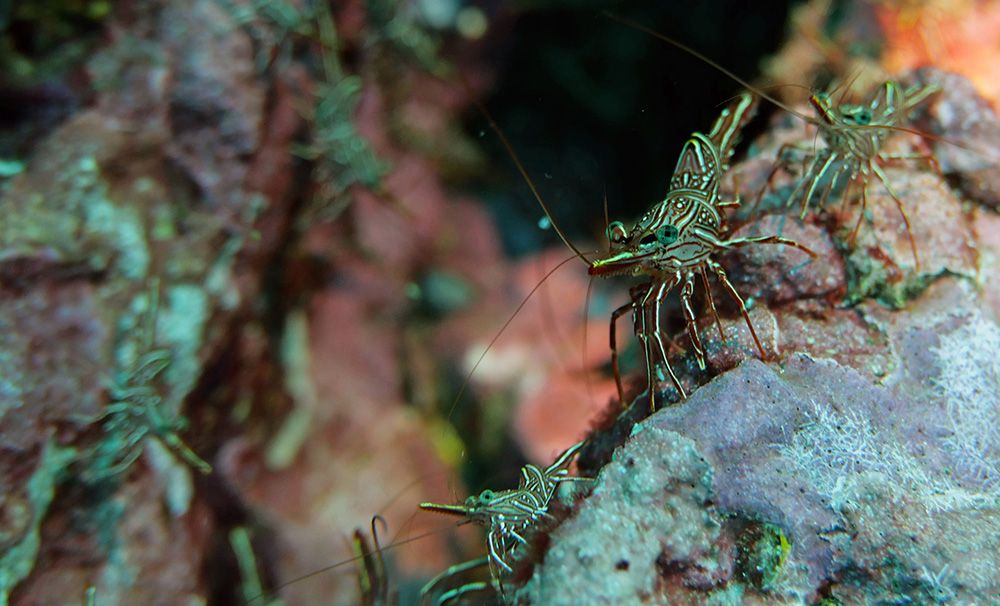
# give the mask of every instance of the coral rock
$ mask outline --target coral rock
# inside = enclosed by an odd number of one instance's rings
[[[821,590],[851,604],[876,604],[897,599],[929,604],[935,596],[950,596],[962,604],[1000,591],[997,556],[1000,551],[1000,516],[995,508],[1000,494],[1000,434],[981,428],[998,414],[997,391],[1000,368],[961,356],[955,348],[967,348],[967,331],[991,340],[1000,339],[1000,326],[972,312],[948,332],[928,359],[937,375],[917,397],[900,393],[910,382],[891,388],[876,385],[854,370],[801,355],[792,356],[781,373],[753,359],[701,388],[682,404],[662,410],[641,424],[597,479],[593,495],[583,502],[575,516],[554,531],[545,560],[520,594],[526,603],[623,604],[655,603],[782,604],[818,599]],[[740,525],[767,523],[790,542],[787,559],[771,557],[765,585],[737,571],[747,560]],[[987,454],[980,467],[970,468],[968,456],[973,450]],[[624,572],[614,564],[629,562]]]
[[[782,245],[764,244],[745,246],[727,256],[735,263],[723,262],[731,275],[731,280],[744,298],[748,297],[776,304],[802,299],[836,296],[847,288],[843,264],[829,236],[818,226],[788,217],[771,216],[738,229],[729,238],[778,235],[797,242],[817,254],[814,260],[798,249]]]

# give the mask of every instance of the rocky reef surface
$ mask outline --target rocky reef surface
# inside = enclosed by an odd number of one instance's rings
[[[801,604],[806,603],[879,604],[883,603],[970,604],[1000,600],[1000,575],[996,560],[1000,547],[1000,523],[996,420],[997,367],[987,349],[969,349],[972,334],[993,343],[1000,335],[996,323],[974,312],[947,318],[948,328],[935,334],[927,327],[903,332],[894,344],[909,351],[892,385],[876,385],[858,371],[832,360],[794,353],[779,370],[753,359],[707,384],[680,405],[661,411],[636,426],[630,438],[598,474],[593,492],[554,533],[544,559],[518,596],[527,604]]]

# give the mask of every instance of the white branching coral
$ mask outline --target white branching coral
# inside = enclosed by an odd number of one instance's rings
[[[935,381],[935,387],[946,403],[947,425],[950,434],[944,441],[944,446],[955,461],[954,477],[961,482],[1000,496],[1000,356],[1000,327],[992,320],[977,312],[956,330],[942,336],[939,347],[932,352],[938,357],[941,374]]]
[[[809,422],[799,427],[787,444],[776,445],[778,451],[802,472],[808,475],[824,494],[830,497],[835,508],[855,494],[854,483],[862,474],[879,473],[911,494],[928,497],[946,490],[931,478],[920,464],[895,437],[879,430],[857,410],[838,412],[832,405],[814,403]]]
[[[1000,359],[995,355],[1000,349],[1000,326],[977,312],[954,330],[944,333],[933,353],[937,358],[940,372],[933,385],[941,400],[944,414],[929,421],[928,434],[945,436],[924,446],[929,450],[919,457],[908,447],[907,435],[882,427],[866,413],[867,407],[816,401],[807,413],[807,422],[796,429],[788,442],[774,446],[792,466],[810,478],[835,509],[857,497],[863,474],[881,474],[893,486],[900,489],[899,496],[918,500],[930,511],[944,511],[964,507],[995,507],[1000,500]]]

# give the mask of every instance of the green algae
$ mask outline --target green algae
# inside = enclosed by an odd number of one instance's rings
[[[975,281],[974,271],[957,264],[937,265],[934,270],[897,264],[891,259],[864,247],[852,248],[845,242],[838,242],[838,247],[844,255],[847,289],[845,300],[846,305],[854,305],[866,299],[873,299],[890,309],[904,309],[909,302],[920,297],[935,281],[948,276],[953,276]]]
[[[908,302],[916,299],[937,279],[937,275],[925,275],[915,276],[911,279],[894,281],[886,280],[884,275],[873,274],[867,277],[860,277],[856,282],[849,278],[848,283],[848,301],[855,304],[866,298],[873,298],[885,306],[892,309],[903,309]]]
[[[711,592],[705,597],[704,606],[740,606],[744,603],[745,587],[739,583],[731,583],[724,587]]]
[[[845,299],[848,304],[855,304],[869,298],[875,299],[885,306],[892,309],[903,309],[908,302],[917,298],[942,274],[933,274],[910,272],[900,275],[900,270],[887,266],[886,261],[874,257],[863,251],[852,251],[846,256],[847,292]]]
[[[31,507],[31,520],[26,533],[19,543],[6,550],[0,558],[0,606],[6,606],[11,592],[17,584],[29,575],[33,569],[40,545],[40,526],[54,497],[56,487],[61,481],[66,468],[76,455],[75,449],[58,445],[54,440],[49,439],[45,446],[38,464],[33,474],[26,484],[28,501]]]
[[[24,171],[25,167],[23,162],[16,160],[9,160],[0,158],[0,179],[4,179],[13,177]]]
[[[155,439],[146,441],[144,449],[150,468],[155,472],[159,479],[159,483],[165,488],[164,501],[172,517],[178,518],[186,514],[189,510],[194,497],[194,484],[188,468],[176,458],[170,450],[160,441]]]
[[[779,526],[764,522],[751,522],[740,534],[737,545],[736,570],[738,576],[750,585],[759,589],[767,589],[778,579],[792,547],[785,533]]]
[[[279,599],[262,598],[265,594],[259,572],[259,568],[253,547],[250,532],[247,527],[241,526],[232,529],[229,534],[229,542],[237,561],[240,572],[241,584],[241,590],[245,603],[258,603],[262,606],[280,606],[284,603]]]
[[[312,363],[310,352],[308,318],[303,310],[293,310],[287,317],[281,345],[281,360],[284,371],[286,389],[293,399],[295,407],[290,414],[286,416],[279,430],[268,445],[265,460],[268,469],[277,470],[286,468],[291,465],[303,446],[314,424],[313,413],[318,405],[318,396],[310,372]]]
[[[91,156],[85,156],[79,160],[78,171],[72,178],[68,192],[78,192],[81,197],[74,202],[83,211],[85,232],[111,245],[105,253],[94,256],[99,260],[99,267],[114,266],[129,280],[140,281],[148,274],[151,260],[142,218],[135,208],[117,204],[109,198],[107,187],[101,178],[97,161]]]
[[[95,154],[95,145],[82,143],[70,153],[58,148],[58,142],[51,141],[39,149],[38,156],[50,158],[48,169],[27,172],[19,178],[28,178],[26,186],[37,185],[33,190],[11,190],[4,220],[0,226],[0,244],[8,255],[31,254],[42,247],[56,252],[64,263],[82,262],[97,272],[112,268],[129,280],[142,281],[148,273],[151,263],[142,217],[136,209],[119,204],[112,200]],[[55,174],[49,181],[45,173]]]
[[[166,304],[157,316],[157,333],[162,341],[173,351],[173,362],[166,371],[165,378],[173,394],[186,394],[192,389],[199,376],[201,367],[198,355],[203,341],[203,337],[209,314],[210,304],[207,294],[198,284],[174,284],[166,290]]]

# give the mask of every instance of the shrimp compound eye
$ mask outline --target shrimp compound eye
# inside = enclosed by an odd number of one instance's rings
[[[679,236],[679,231],[677,227],[673,225],[667,224],[656,230],[655,235],[658,242],[664,245],[669,245],[675,243]]]
[[[848,120],[858,125],[867,125],[871,123],[872,119],[871,111],[866,108],[855,106],[842,107],[841,112],[845,120]]]
[[[623,244],[627,238],[627,232],[623,223],[619,221],[615,221],[610,223],[607,229],[607,235],[611,244]]]
[[[491,502],[494,499],[495,495],[492,490],[487,489],[480,493],[479,498],[480,503],[487,504]]]

